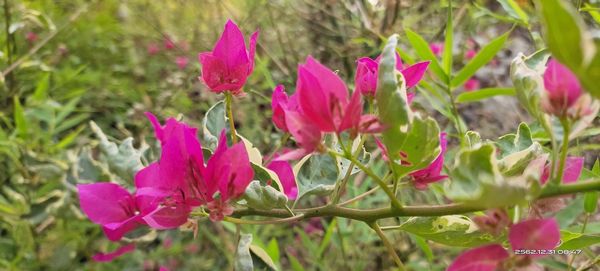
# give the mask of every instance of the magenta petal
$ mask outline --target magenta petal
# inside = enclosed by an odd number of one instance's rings
[[[286,118],[286,123],[290,133],[301,146],[309,153],[314,151],[320,143],[322,135],[318,128],[311,123],[307,120],[301,115],[297,112],[291,111],[287,111],[285,116]]]
[[[249,69],[248,73],[250,74],[253,70],[254,66],[254,60],[256,48],[256,45],[259,33],[258,30],[251,35],[250,39],[248,53],[249,63]]]
[[[546,70],[544,73],[544,87],[548,92],[551,100],[553,100],[561,105],[570,106],[575,103],[581,94],[581,86],[575,74],[566,67],[554,59],[551,59],[548,63]]]
[[[330,69],[319,62],[310,56],[308,56],[304,65],[304,66],[310,73],[316,77],[320,85],[324,91],[331,93],[339,100],[347,101],[348,95],[348,90],[343,80],[334,72]]]
[[[225,26],[225,28],[219,40],[216,44],[212,52],[215,57],[221,59],[225,63],[227,68],[230,69],[240,65],[244,65],[248,63],[248,59],[246,47],[243,34],[237,25],[232,21],[228,20]]]
[[[81,209],[94,223],[101,224],[105,224],[124,221],[130,217],[130,213],[135,207],[132,196],[130,195],[128,191],[116,184],[105,182],[106,183],[83,184],[77,185],[79,196]]]
[[[103,225],[103,230],[105,234],[110,241],[118,241],[127,233],[137,228],[140,224],[140,216],[134,216],[122,222],[114,223],[110,223]]]
[[[560,238],[559,226],[554,218],[548,219],[532,219],[521,222],[512,226],[510,229],[508,237],[513,250],[519,250],[523,249],[534,250],[544,250],[553,249],[558,245]],[[538,257],[543,255],[533,255],[531,256]]]
[[[151,187],[161,187],[160,181],[159,174],[160,167],[159,169],[159,162],[155,162],[142,169],[137,172],[134,178],[136,188]]]
[[[279,156],[275,159],[273,160],[282,161],[298,160],[300,159],[311,153],[313,151],[307,151],[306,149],[300,148],[302,149],[298,149],[290,151],[289,151]]]
[[[375,94],[377,86],[378,64],[375,60],[367,57],[363,57],[357,61],[357,65],[355,77],[355,91],[359,92],[363,95],[373,97]]]
[[[464,252],[456,258],[452,264],[448,267],[447,271],[495,271],[498,266],[501,262],[509,257],[509,253],[500,245],[496,244],[492,244],[471,249]]]
[[[156,210],[144,216],[143,219],[150,227],[157,229],[171,229],[176,228],[182,225],[187,222],[188,216],[190,212],[189,207],[183,204],[177,204],[174,206],[165,206],[157,208]]]
[[[362,102],[361,95],[359,91],[355,91],[352,96],[350,101],[344,110],[344,115],[341,124],[337,128],[337,133],[353,128],[358,128],[361,119],[362,111]]]
[[[416,171],[409,174],[413,177],[413,183],[417,189],[422,189],[426,188],[429,183],[437,182],[446,178],[448,176],[440,175],[443,168],[445,151],[446,153],[447,143],[446,134],[442,132],[440,135],[440,148],[441,150],[439,154],[433,162],[425,168]]]
[[[154,115],[150,112],[145,112],[145,114],[151,123],[154,129],[156,138],[162,143],[164,139],[164,133],[163,128],[159,121],[158,120],[155,115]]]
[[[289,200],[296,200],[298,193],[298,189],[294,174],[291,165],[286,161],[274,160],[266,167],[275,172],[278,176],[280,180],[283,187],[283,191]]]
[[[335,131],[335,127],[330,104],[336,103],[334,102],[335,97],[319,83],[318,77],[301,65],[298,69],[297,92],[300,106],[304,116],[323,132],[331,132]]]
[[[425,74],[430,63],[430,61],[426,61],[424,62],[420,62],[410,66],[405,69],[401,72],[403,75],[406,81],[406,88],[410,88],[418,84]]]
[[[134,250],[135,250],[135,244],[133,243],[131,244],[125,245],[112,252],[108,253],[98,253],[92,256],[92,259],[97,262],[108,262],[126,253],[128,253]]]
[[[285,110],[287,107],[288,101],[288,97],[284,90],[283,85],[278,85],[274,90],[272,96],[272,100],[271,104],[273,113],[272,120],[276,127],[283,131],[287,132],[288,130],[286,126],[285,119]]]
[[[584,162],[584,157],[567,157],[565,164],[565,166],[562,183],[569,183],[576,182],[581,174],[583,168]]]

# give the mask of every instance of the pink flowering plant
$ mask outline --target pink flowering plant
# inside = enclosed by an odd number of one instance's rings
[[[135,241],[140,232],[180,229],[196,232],[206,223],[226,223],[237,226],[236,270],[252,270],[251,250],[252,236],[241,225],[289,224],[321,217],[331,217],[364,223],[380,239],[399,270],[415,269],[399,251],[389,232],[402,231],[419,240],[425,252],[432,243],[461,249],[454,259],[445,263],[447,270],[541,270],[541,261],[556,254],[578,254],[598,236],[569,229],[548,205],[573,199],[584,202],[586,221],[596,212],[600,177],[600,163],[588,170],[584,165],[595,162],[571,153],[570,143],[586,132],[598,114],[597,87],[589,84],[586,71],[576,70],[550,47],[530,56],[520,55],[512,61],[511,74],[514,87],[509,90],[495,88],[481,89],[474,76],[477,70],[491,61],[512,32],[505,32],[478,51],[469,48],[459,71],[453,63],[452,6],[450,9],[445,43],[428,43],[416,32],[406,30],[406,40],[395,34],[387,38],[380,54],[357,58],[354,79],[346,83],[334,68],[309,55],[297,67],[294,87],[279,84],[269,93],[273,125],[279,133],[277,146],[264,153],[236,129],[236,104],[245,102],[248,78],[252,76],[257,55],[258,30],[247,37],[233,21],[228,20],[212,51],[199,52],[200,82],[220,99],[205,114],[200,126],[184,117],[158,116],[146,111],[148,126],[154,129],[155,155],[129,155],[120,166],[133,182],[118,184],[110,181],[78,184],[77,188],[81,210],[94,223],[99,225],[108,239],[124,246],[112,252],[100,252],[93,258],[97,261],[108,261],[135,250]],[[478,132],[469,129],[458,110],[457,104],[498,95],[515,95],[532,117],[532,123],[521,123],[515,132],[495,139],[484,139]],[[150,56],[177,47],[172,38],[166,38],[163,45],[149,44],[147,49]],[[425,102],[440,105],[438,109],[449,121],[442,125],[421,105]],[[369,208],[355,208],[353,203],[367,200],[376,193],[386,196],[384,201],[371,203]],[[416,50],[416,58],[408,56],[398,44],[405,41]],[[437,195],[417,205],[410,202],[411,195]],[[370,189],[357,195],[350,192],[363,181]],[[174,60],[182,71],[188,65],[188,58],[181,56]],[[107,149],[110,144],[99,129],[92,125]],[[121,152],[113,145],[112,154]],[[280,265],[271,259],[271,267]]]

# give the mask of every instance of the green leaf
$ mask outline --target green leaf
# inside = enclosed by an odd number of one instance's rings
[[[484,47],[462,68],[451,81],[451,86],[456,87],[460,86],[470,78],[482,67],[491,61],[494,57],[503,47],[511,32],[510,30],[497,38],[493,40]]]
[[[324,255],[325,251],[328,247],[331,242],[334,231],[336,229],[337,223],[337,218],[336,220],[335,218],[331,220],[331,222],[327,228],[320,245],[319,244],[318,254],[316,255]]]
[[[442,63],[445,74],[450,75],[452,72],[452,68],[453,46],[453,26],[452,5],[452,1],[448,1],[447,15],[445,35],[444,49],[442,57]]]
[[[515,96],[515,92],[516,92],[514,88],[486,88],[473,91],[460,93],[456,98],[456,102],[461,103],[465,103],[479,101],[487,99],[496,96]]]
[[[388,40],[388,42],[385,46],[381,55],[381,60],[379,66],[378,83],[376,95],[376,99],[378,108],[378,112],[380,121],[391,129],[398,129],[399,127],[410,123],[412,111],[409,108],[407,101],[407,96],[404,78],[401,73],[397,72],[396,65],[395,49],[397,45],[397,35],[393,35]]]
[[[567,240],[563,239],[561,245],[555,249],[560,250],[573,250],[585,248],[595,245],[600,243],[600,235],[596,234],[589,234],[569,233],[572,235]],[[564,233],[561,231],[561,235]]]
[[[412,234],[409,234],[409,236],[421,250],[425,255],[428,262],[431,263],[433,262],[433,258],[434,258],[433,252],[431,248],[425,239],[416,235]]]
[[[266,251],[276,264],[280,262],[280,250],[277,240],[278,239],[272,238],[268,244],[266,250]]]
[[[272,270],[278,270],[277,266],[276,265],[273,260],[267,252],[262,248],[258,246],[252,244],[251,246],[250,244],[250,251],[268,267]]]
[[[429,66],[432,71],[441,81],[446,82],[448,81],[448,75],[444,71],[428,44],[423,37],[409,29],[405,29],[406,34],[409,42],[415,50],[421,59],[431,61],[430,66]]]
[[[257,209],[266,210],[270,210],[277,207],[284,207],[287,202],[287,196],[281,192],[270,186],[262,186],[260,182],[255,180],[250,183],[246,189],[243,197],[246,201],[248,206]]]
[[[574,223],[579,216],[583,213],[583,204],[584,199],[580,195],[573,200],[570,201],[569,204],[554,215],[560,227],[561,228],[565,228]]]
[[[358,146],[361,141],[361,137],[356,137],[354,141],[352,141],[351,153],[356,153],[356,159],[363,164],[368,164],[371,159],[371,153],[367,152],[363,145],[358,151]],[[344,178],[347,171],[351,163],[350,161],[344,158],[339,157],[335,156],[339,167],[339,172],[338,181]],[[351,171],[351,176],[361,171],[355,164]],[[334,144],[333,149],[339,152],[343,152],[340,144]]]
[[[28,131],[29,129],[23,108],[19,100],[19,97],[15,96],[13,97],[14,107],[14,120],[16,128],[17,136],[18,136],[23,139],[27,139],[28,135]]]
[[[471,221],[468,217],[460,215],[448,215],[450,216],[430,217],[413,217],[400,225],[400,229],[406,231],[422,238],[446,245],[458,247],[471,247],[493,242],[496,238],[490,234],[479,231],[475,223]]]
[[[287,255],[288,259],[289,259],[292,270],[297,271],[303,271],[305,270],[302,265],[297,258],[290,253],[288,251]]]
[[[506,12],[513,18],[518,20],[522,25],[528,26],[529,24],[529,18],[527,14],[522,10],[518,3],[513,0],[498,0],[498,1]]]
[[[394,173],[399,176],[403,176],[407,173],[424,168],[432,162],[440,154],[440,130],[436,121],[431,118],[423,119],[418,115],[414,120],[407,133],[400,132],[395,135],[388,131],[384,132],[384,142],[387,149],[390,161],[393,161]]]
[[[516,96],[519,100],[522,106],[533,116],[539,119],[541,114],[540,111],[540,96],[544,91],[542,75],[545,69],[545,64],[549,56],[550,56],[547,50],[541,50],[529,56],[524,56],[523,54],[519,54],[511,63],[510,76],[516,91]]]
[[[590,33],[586,28],[585,24],[581,16],[567,1],[553,0],[540,1],[538,6],[543,27],[545,40],[553,56],[560,62],[564,64],[572,70],[579,78],[583,86],[583,88],[597,98],[600,98],[600,87],[597,83],[597,80],[600,76],[600,53],[598,50],[600,44],[597,40],[595,45]]]
[[[451,182],[446,182],[445,191],[447,197],[457,202],[462,202],[468,206],[490,208],[510,206],[532,200],[539,191],[538,187],[533,187],[537,182],[530,178],[516,178],[512,179],[503,177],[498,168],[498,163],[495,157],[496,149],[491,143],[485,143],[477,148],[460,150],[457,155],[456,162],[450,172]]]
[[[228,133],[228,122],[225,111],[225,105],[224,101],[220,101],[216,103],[207,111],[203,120],[203,146],[213,151],[216,147],[218,142],[218,138],[220,134],[223,129],[227,129]]]
[[[48,72],[43,74],[41,78],[37,83],[36,88],[32,96],[33,100],[40,102],[44,101],[47,97],[48,95],[49,81],[51,73]]]
[[[338,168],[335,159],[326,154],[314,154],[305,157],[293,167],[296,174],[296,178],[298,185],[298,200],[302,197],[309,195],[317,195],[322,196],[330,194],[333,190],[338,177]]]
[[[101,152],[105,155],[106,161],[109,167],[110,171],[131,184],[136,173],[144,167],[144,166],[141,160],[144,150],[143,148],[139,150],[133,147],[133,138],[127,138],[119,145],[108,140],[108,139],[101,129],[91,120],[90,127],[100,141],[99,145]]]
[[[584,198],[584,210],[589,214],[594,214],[597,210],[599,196],[599,192],[595,191],[591,191],[593,192],[589,192],[585,193]]]
[[[33,253],[35,246],[35,242],[31,228],[28,222],[24,220],[21,220],[12,225],[11,230],[11,234],[18,245],[20,249],[20,253]]]
[[[252,257],[250,253],[250,247],[252,240],[252,234],[241,234],[239,242],[237,247],[235,261],[235,271],[253,271],[253,266]]]
[[[500,137],[496,143],[500,151],[500,156],[501,158],[498,162],[499,170],[506,176],[514,176],[523,172],[530,162],[542,154],[542,148],[540,144],[533,141],[530,129],[526,123],[521,123],[518,128],[517,134],[510,134]]]

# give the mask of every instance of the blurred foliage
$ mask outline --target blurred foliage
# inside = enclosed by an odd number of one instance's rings
[[[480,94],[459,94],[459,102],[467,104],[499,95],[515,95],[508,82],[508,64],[515,54],[504,45],[506,38],[512,47],[530,54],[543,46],[539,25],[540,20],[531,1],[455,0],[452,27],[446,27],[447,1],[353,0],[326,1],[260,0],[182,0],[160,1],[141,0],[65,1],[39,0],[3,0],[1,16],[0,87],[0,270],[157,270],[160,265],[176,270],[212,270],[231,269],[236,263],[233,257],[237,247],[235,226],[228,223],[199,223],[196,238],[193,232],[136,232],[138,244],[135,251],[109,263],[92,263],[91,255],[113,250],[119,246],[105,239],[100,227],[87,220],[79,209],[75,187],[77,183],[111,180],[132,186],[132,175],[115,157],[144,164],[156,158],[155,141],[143,112],[151,111],[161,118],[178,115],[199,128],[205,113],[218,99],[199,82],[198,52],[210,50],[227,18],[233,18],[246,33],[260,28],[256,68],[245,89],[247,95],[234,103],[239,134],[251,139],[263,154],[273,151],[280,139],[270,121],[270,97],[273,87],[280,83],[291,89],[295,83],[295,66],[310,54],[338,72],[345,80],[352,81],[356,58],[363,56],[376,56],[390,33],[399,33],[401,52],[406,63],[425,58],[404,29],[411,29],[427,42],[444,42],[445,29],[453,29],[453,42],[449,43],[456,55],[453,63],[443,62],[445,72],[459,71],[467,62],[462,55],[472,39],[476,49],[486,48],[452,85],[456,89],[472,75],[487,79],[481,83],[488,89]],[[326,218],[299,222],[293,225],[243,226],[243,232],[253,234],[252,244],[245,248],[255,260],[254,267],[267,269],[273,265],[285,270],[384,270],[393,266],[380,242],[367,225],[354,221]],[[432,234],[415,228],[411,233],[392,232],[398,251],[409,268],[416,270],[444,270],[454,255],[434,253],[443,247],[446,254],[449,248],[420,238]],[[403,191],[401,197],[406,203],[445,202],[441,185],[433,185],[429,192]],[[597,32],[600,24],[599,1],[578,1],[581,22]],[[435,89],[422,84],[418,90],[424,97],[417,100],[421,108],[432,108],[439,113],[436,117],[449,115],[449,110],[431,98],[441,96]],[[352,197],[368,191],[373,186],[359,173],[345,195]],[[380,190],[373,196],[349,205],[356,208],[378,206],[388,199]],[[297,205],[314,206],[323,202],[321,197],[306,196]],[[426,222],[396,218],[392,222],[410,227]],[[189,57],[189,65],[183,69],[176,67],[175,57]],[[588,237],[580,234],[564,247],[576,247]],[[165,48],[165,40],[176,44],[172,49]],[[373,167],[377,173],[383,162],[378,160]],[[453,124],[441,121],[441,131]],[[578,218],[579,212],[569,216],[571,222]],[[157,46],[158,52],[152,54],[150,46]],[[491,60],[490,68],[480,68]],[[501,56],[492,60],[499,50]],[[510,131],[516,130],[516,121]]]

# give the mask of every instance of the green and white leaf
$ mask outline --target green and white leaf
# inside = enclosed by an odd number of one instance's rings
[[[330,194],[334,190],[335,184],[338,178],[338,173],[339,171],[336,160],[327,154],[313,154],[305,157],[294,166],[293,170],[296,175],[296,178],[298,186],[298,200],[303,197],[309,195],[317,195],[322,196]]]
[[[460,247],[470,247],[477,246],[495,241],[497,239],[490,234],[479,231],[475,223],[471,221],[468,217],[460,215],[447,215],[449,216],[431,217],[413,217],[400,225],[400,229],[408,232],[423,238],[429,240],[446,245]]]
[[[287,202],[287,196],[281,192],[277,190],[271,186],[263,186],[260,181],[254,180],[248,185],[242,199],[245,199],[248,206],[257,209],[266,210],[270,210],[277,207],[284,207]]]

